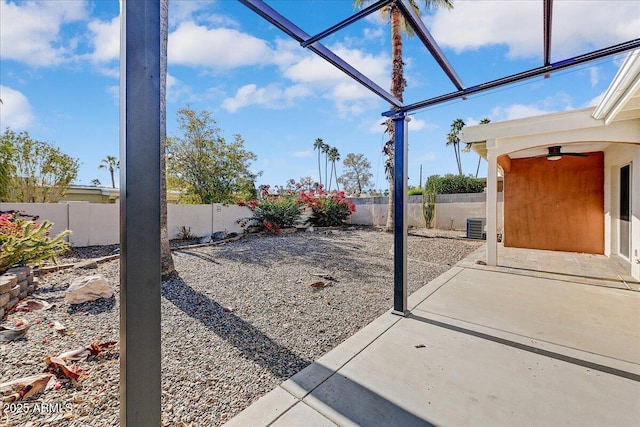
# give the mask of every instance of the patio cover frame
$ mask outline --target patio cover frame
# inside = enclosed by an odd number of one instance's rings
[[[121,404],[120,423],[124,426],[156,426],[160,424],[161,405],[160,230],[160,119],[160,7],[158,1],[138,0],[121,0],[121,113],[120,117],[121,193],[120,221],[121,227],[120,365],[121,369],[120,400]],[[640,38],[550,64],[552,0],[543,0],[544,64],[540,67],[467,88],[463,84],[420,18],[412,9],[408,0],[380,0],[324,31],[312,37],[260,0],[238,0],[309,49],[389,103],[392,108],[381,115],[392,118],[397,142],[395,156],[394,313],[404,315],[407,311],[406,252],[407,236],[406,206],[407,148],[407,113],[430,106],[515,83],[640,47]],[[392,3],[395,4],[455,87],[455,91],[408,105],[402,103],[320,43],[321,39]]]

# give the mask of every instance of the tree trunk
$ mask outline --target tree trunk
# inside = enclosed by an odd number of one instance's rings
[[[165,153],[166,139],[166,91],[167,69],[168,22],[168,16],[169,0],[161,0],[160,7],[160,32],[161,40],[160,65],[161,69],[160,76],[160,140],[160,167],[161,171],[160,184],[161,203],[160,208],[161,244],[161,268],[162,280],[167,280],[177,276],[170,248],[167,225],[167,192],[166,169]]]
[[[401,25],[402,14],[395,4],[390,4],[390,11],[391,34],[392,52],[392,63],[391,90],[391,94],[396,97],[399,101],[403,101],[403,93],[406,83],[403,72]],[[387,157],[386,164],[387,176],[389,183],[389,192],[388,213],[386,227],[386,231],[391,232],[394,228],[394,197],[395,193],[394,184],[394,170],[395,138],[393,124],[392,120],[388,120],[387,128],[390,138],[388,147],[384,147]]]

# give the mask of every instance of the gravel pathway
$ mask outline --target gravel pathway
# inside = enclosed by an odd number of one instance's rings
[[[346,230],[330,230],[262,237],[252,236],[224,245],[175,250],[174,259],[180,278],[162,284],[162,337],[163,341],[162,420],[164,426],[214,426],[222,424],[278,385],[392,307],[392,235],[375,230],[353,228]],[[0,344],[0,382],[43,372],[45,357],[95,342],[117,341],[119,337],[119,292],[112,299],[72,306],[63,302],[64,290],[74,277],[99,272],[117,285],[119,265],[118,260],[99,264],[98,270],[63,270],[43,277],[41,287],[33,296],[57,304],[52,310],[13,314],[0,325],[25,320],[32,324],[26,339]],[[117,346],[91,360],[76,363],[85,374],[78,386],[64,385],[58,390],[48,390],[20,408],[3,404],[0,426],[45,426],[117,426],[119,418],[118,387],[119,377],[118,350]],[[459,233],[439,233],[439,238],[422,233],[409,238],[409,292],[414,292],[480,246],[481,242],[459,239]],[[62,263],[110,254],[114,248],[75,249]],[[55,320],[68,327],[62,335],[48,326]],[[46,414],[35,403],[60,404]],[[315,289],[308,284],[322,280],[327,286]]]

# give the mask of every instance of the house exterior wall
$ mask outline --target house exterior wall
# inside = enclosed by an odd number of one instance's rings
[[[606,150],[605,161],[605,200],[604,207],[605,229],[605,255],[614,256],[619,254],[619,240],[620,214],[619,209],[620,167],[631,164],[631,181],[631,252],[630,263],[631,273],[633,277],[640,279],[640,224],[640,145],[614,143]]]
[[[604,196],[604,152],[590,153],[588,157],[575,157],[565,156],[559,161],[549,161],[545,158],[512,159],[510,172],[505,172],[504,203],[504,246],[600,254],[604,254],[604,222],[603,218]]]

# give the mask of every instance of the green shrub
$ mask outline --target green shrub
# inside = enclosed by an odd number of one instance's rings
[[[422,195],[423,193],[423,192],[422,188],[418,187],[413,187],[408,190],[408,196],[418,195]]]
[[[475,178],[470,175],[467,176],[463,175],[446,174],[445,176],[433,175],[428,178],[424,188],[431,186],[435,186],[437,194],[449,194],[472,193],[480,193],[484,191],[484,186],[482,180]]]
[[[36,263],[47,259],[55,262],[55,256],[67,250],[70,245],[63,239],[71,232],[67,230],[52,239],[48,236],[52,226],[52,222],[44,221],[40,224],[33,221],[27,220],[17,213],[0,214],[0,274],[12,267]]]
[[[321,188],[315,191],[302,192],[300,195],[302,202],[311,208],[313,213],[311,219],[311,224],[317,226],[339,226],[344,225],[349,217],[355,210],[355,205],[351,201],[346,199],[344,192],[325,193]]]

